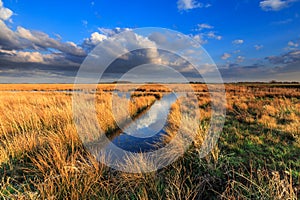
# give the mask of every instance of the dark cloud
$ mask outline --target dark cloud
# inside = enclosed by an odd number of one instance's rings
[[[4,22],[5,21],[0,20],[0,48],[3,49],[7,50],[20,49],[24,48],[23,43],[23,41],[20,41],[18,37],[16,35],[12,30],[8,28]],[[26,46],[25,47],[26,49]]]
[[[188,76],[192,75],[192,77],[199,77],[199,73],[189,62],[178,55],[168,51],[163,50],[151,49],[140,49],[138,50],[132,51],[122,56],[117,59],[106,69],[105,73],[118,73],[123,74],[131,70],[135,67],[142,65],[149,64],[157,65],[166,66],[170,67],[182,73],[183,75]],[[150,70],[147,72],[151,73]]]
[[[66,76],[75,76],[78,69],[87,54],[82,48],[71,42],[63,42],[58,38],[54,39],[45,33],[38,31],[32,31],[19,26],[16,31],[14,31],[8,27],[4,21],[0,20],[0,72],[1,82],[4,76],[11,77],[12,82],[14,77],[25,76],[29,76],[35,73],[40,76],[52,77],[51,74],[58,74]],[[44,73],[37,73],[37,71],[42,72]],[[47,77],[39,77],[42,79]]]
[[[64,43],[56,39],[50,37],[45,33],[38,31],[31,31],[19,26],[16,31],[11,30],[1,19],[0,21],[0,45],[1,49],[8,50],[23,50],[27,49],[38,50],[47,50],[51,48],[59,51],[66,54],[77,56],[86,56],[86,52],[75,44],[71,42]]]
[[[278,65],[279,64],[291,64],[296,63],[300,61],[300,50],[295,50],[291,51],[285,54],[278,56],[271,56],[265,58],[270,62],[270,63]]]
[[[105,75],[111,79],[119,78],[124,74],[137,66],[144,65],[148,66],[143,70],[150,77],[152,68],[153,68],[152,75],[157,73],[159,68],[162,72],[168,73],[163,66],[167,66],[179,72],[192,80],[200,80],[202,76],[199,73],[191,63],[199,63],[200,73],[204,74],[206,73],[214,75],[215,71],[214,67],[209,60],[205,58],[205,55],[195,53],[199,44],[190,41],[188,37],[179,37],[179,35],[155,31],[147,37],[131,32],[129,28],[121,28],[109,29],[99,28],[97,32],[92,33],[90,37],[85,39],[82,44],[78,45],[71,42],[62,42],[60,37],[53,38],[44,32],[31,30],[25,28],[20,26],[14,31],[6,25],[7,21],[0,20],[0,75],[1,81],[13,79],[20,80],[30,80],[30,76],[35,80],[39,79],[48,82],[52,78],[55,80],[73,80],[81,64],[89,53],[101,42],[106,43],[101,51],[96,52],[96,56],[103,56],[103,50],[109,58],[116,58],[105,71]],[[278,78],[278,75],[283,74],[285,78],[290,74],[294,75],[299,72],[300,64],[300,50],[293,50],[282,55],[276,56],[269,56],[264,59],[269,63],[261,64],[256,64],[243,66],[240,61],[244,58],[220,67],[220,71],[225,81],[236,80],[246,81],[253,80],[266,80]],[[123,35],[121,39],[111,37],[126,30],[128,34]],[[96,78],[94,68],[86,72]],[[182,50],[184,59],[175,53],[179,50]],[[174,53],[159,48],[164,47],[168,49],[174,49]],[[95,67],[99,67],[100,64],[96,58],[95,63]],[[161,77],[169,78],[167,74],[161,74]],[[133,74],[134,76],[139,77],[139,74]],[[128,52],[132,48],[136,50]],[[139,73],[142,71],[137,71],[134,73]]]
[[[220,67],[220,71],[225,81],[258,81],[256,80],[265,81],[274,80],[274,79],[290,81],[299,81],[299,77],[300,73],[299,74],[300,64],[300,50],[294,50],[278,56],[270,56],[265,58],[268,63],[262,64],[256,64],[245,66],[243,66],[237,63],[231,63],[226,66]]]

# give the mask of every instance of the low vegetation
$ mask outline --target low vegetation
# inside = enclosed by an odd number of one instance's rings
[[[168,119],[166,141],[167,143],[175,137],[180,127],[192,140],[192,144],[177,161],[155,172],[131,174],[114,170],[98,162],[85,148],[74,124],[72,109],[72,96],[67,92],[62,92],[58,90],[73,90],[69,85],[49,85],[43,86],[28,85],[17,88],[12,85],[1,85],[0,101],[0,199],[295,199],[299,198],[300,182],[300,129],[300,86],[286,87],[283,83],[273,88],[269,85],[238,84],[226,85],[227,105],[227,114],[224,127],[217,145],[210,154],[203,158],[199,158],[199,151],[208,131],[211,114],[211,100],[206,85],[192,84],[198,100],[200,127],[193,127],[194,123],[179,112],[182,107],[179,100],[172,106]],[[135,92],[132,85],[128,86],[124,85],[120,91],[132,91],[130,101],[124,97],[116,97],[119,107],[129,107],[129,112],[118,111],[118,116],[112,116],[111,92],[115,90],[112,85],[99,86],[95,98],[96,105],[95,109],[99,125],[106,133],[114,132],[118,127],[114,119],[126,123],[127,115],[134,118],[139,113],[148,108],[153,102],[171,89],[184,90],[184,87],[173,84],[169,89],[160,85],[139,87]],[[142,164],[131,163],[136,168],[143,168]],[[186,127],[177,126],[184,120]],[[179,148],[181,143],[177,140],[176,144]],[[25,90],[36,90],[36,92],[29,92]],[[15,92],[9,92],[14,88]]]

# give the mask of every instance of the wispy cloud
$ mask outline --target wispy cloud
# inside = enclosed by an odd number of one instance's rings
[[[263,48],[263,45],[254,45],[254,48],[257,50],[259,50]]]
[[[237,40],[232,41],[232,44],[239,45],[239,44],[243,44],[244,42],[245,41],[241,39],[237,39]]]
[[[214,27],[214,26],[204,23],[196,25],[198,26],[197,30],[200,31],[204,29],[213,29]]]
[[[209,32],[205,35],[209,38],[216,39],[217,40],[221,40],[222,38],[222,36],[218,35],[216,35],[216,32],[212,31]]]
[[[260,5],[261,9],[265,11],[278,11],[283,9],[289,7],[291,3],[298,1],[296,0],[263,0],[265,1],[261,1],[259,5]]]
[[[270,24],[274,25],[282,25],[290,23],[294,20],[290,18],[288,19],[277,21],[275,21]]]
[[[197,8],[203,8],[203,7],[207,8],[211,6],[210,4],[204,4],[200,2],[198,2],[195,0],[178,0],[177,2],[177,6],[178,10],[183,11],[185,11]]]
[[[208,39],[222,40],[220,39],[224,38],[220,35],[216,33],[218,32],[211,29],[214,29],[214,26],[211,25],[206,23],[201,23],[203,24],[197,24],[197,28],[194,30],[199,32],[201,33],[196,34],[193,36],[192,37],[196,40],[202,44],[204,44],[208,43]]]

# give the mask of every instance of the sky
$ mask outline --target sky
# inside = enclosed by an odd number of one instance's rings
[[[0,0],[0,83],[45,83],[74,82],[74,78],[84,60],[96,46],[113,37],[118,33],[144,27],[160,27],[170,29],[186,35],[200,43],[217,66],[222,78],[225,82],[246,81],[268,81],[272,80],[285,81],[300,81],[300,0],[230,0],[226,1],[210,0],[146,0],[142,1],[132,0],[125,1],[113,0],[109,1],[99,0],[58,1],[22,0]],[[143,59],[150,60],[148,56],[164,57],[160,64],[174,66],[179,66],[186,69],[186,63],[172,60],[158,51],[153,52],[140,52]],[[149,37],[138,37],[136,42],[149,43],[155,47],[159,46],[159,40],[154,40]],[[116,71],[123,67],[120,63],[115,66]],[[135,60],[131,57],[127,63]],[[151,64],[146,66],[151,69]],[[191,75],[192,71],[186,74]]]

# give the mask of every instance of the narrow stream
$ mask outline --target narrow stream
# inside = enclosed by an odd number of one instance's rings
[[[147,112],[146,111],[143,115],[136,119],[123,130],[123,132],[112,139],[112,143],[122,149],[127,151],[134,152],[145,152],[152,151],[158,148],[157,143],[162,140],[162,136],[167,133],[164,130],[171,105],[175,102],[177,98],[175,94],[171,92],[171,94],[164,95],[161,99],[156,101]]]

